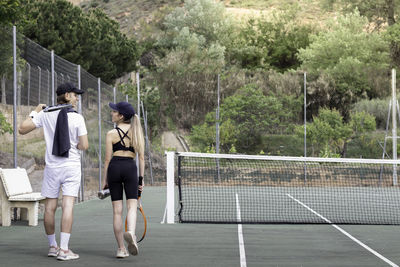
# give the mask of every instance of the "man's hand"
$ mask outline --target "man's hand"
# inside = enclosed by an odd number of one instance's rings
[[[40,104],[35,108],[34,112],[35,111],[38,113],[43,110],[46,106],[45,104]]]

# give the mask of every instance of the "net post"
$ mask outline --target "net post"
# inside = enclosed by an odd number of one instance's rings
[[[392,68],[392,105],[393,103],[392,112],[392,135],[393,143],[392,141],[393,147],[393,160],[397,160],[397,117],[396,113],[397,109],[396,110],[395,104],[397,103],[396,94],[396,70]],[[393,185],[396,186],[397,184],[397,165],[393,163]]]
[[[174,224],[174,209],[175,211],[174,202],[174,194],[175,196],[174,189],[174,168],[175,152],[169,152],[165,151],[167,163],[166,162],[167,168],[167,223],[170,224]]]

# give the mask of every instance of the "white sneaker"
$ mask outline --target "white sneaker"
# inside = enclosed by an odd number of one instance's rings
[[[72,252],[72,250],[65,251],[61,249],[60,248],[57,258],[59,260],[65,261],[79,259],[79,255]]]
[[[125,240],[128,244],[128,250],[130,254],[134,255],[138,255],[138,246],[136,241],[136,237],[133,233],[129,232],[125,232],[124,234],[124,238]]]
[[[60,249],[59,247],[50,246],[48,254],[48,257],[57,257],[59,253]]]
[[[116,257],[119,258],[124,258],[129,256],[129,253],[125,250],[127,249],[118,249],[117,252]]]

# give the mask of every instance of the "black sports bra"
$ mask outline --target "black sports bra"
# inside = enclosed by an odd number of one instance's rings
[[[120,141],[114,144],[113,145],[113,152],[120,151],[120,150],[125,151],[130,151],[134,153],[136,152],[132,146],[128,147],[125,146],[125,143],[123,139],[126,137],[129,139],[130,139],[128,135],[129,130],[125,133],[123,130],[118,127],[114,128],[116,129],[119,135],[120,139]],[[123,135],[120,134],[122,133]]]

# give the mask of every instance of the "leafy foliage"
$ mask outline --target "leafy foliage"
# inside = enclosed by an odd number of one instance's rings
[[[165,49],[165,55],[161,55],[155,60],[157,72],[153,74],[160,93],[162,121],[165,125],[167,119],[163,116],[169,116],[180,127],[190,129],[194,124],[198,123],[211,108],[215,106],[215,99],[217,85],[216,80],[217,74],[222,72],[225,66],[225,55],[226,47],[230,42],[232,27],[230,19],[226,15],[223,5],[212,0],[187,0],[183,6],[175,9],[165,18],[164,25],[165,29],[163,37],[158,41],[158,46]]]
[[[307,139],[312,145],[320,148],[320,156],[327,157],[335,157],[340,155],[343,156],[346,154],[346,147],[348,142],[356,137],[361,136],[368,132],[374,131],[376,128],[375,118],[371,115],[365,112],[357,112],[351,115],[351,120],[347,123],[344,122],[342,117],[338,111],[334,109],[332,110],[324,108],[320,110],[319,115],[314,117],[313,122],[307,124]],[[296,130],[297,136],[304,138],[304,126],[297,126]]]
[[[297,112],[301,107],[301,99],[296,99],[291,96],[279,97],[271,93],[265,96],[262,91],[253,85],[247,85],[242,88],[234,95],[226,98],[223,102],[220,108],[220,141],[222,151],[228,152],[234,146],[238,152],[254,152],[258,146],[262,141],[262,136],[268,133],[288,133],[293,127],[293,121],[296,120]],[[209,148],[215,146],[215,112],[211,112],[206,115],[206,121],[202,124],[193,126],[191,139],[193,143],[197,145],[201,151],[205,151]]]
[[[365,18],[360,16],[359,12],[354,13],[338,17],[337,21],[331,21],[327,30],[311,36],[312,42],[309,47],[300,50],[298,55],[303,63],[301,67],[309,73],[310,80],[316,82],[320,77],[326,82],[329,93],[325,90],[324,95],[322,99],[315,95],[311,94],[312,101],[318,106],[325,106],[338,109],[347,120],[349,113],[350,105],[363,98],[370,97],[375,97],[381,94],[381,89],[369,76],[387,75],[386,71],[388,67],[389,57],[389,49],[388,44],[379,33],[372,32],[370,33],[366,32],[364,28],[367,22]]]
[[[166,34],[163,41],[166,46],[175,47],[184,41],[190,42],[192,38],[194,39],[198,39],[203,45],[210,46],[217,43],[226,47],[232,42],[233,26],[233,21],[227,14],[223,4],[210,0],[186,0],[183,6],[175,9],[165,18],[164,25],[166,28]],[[182,34],[187,37],[185,39],[180,41]]]
[[[300,66],[300,62],[296,55],[299,49],[307,47],[309,43],[309,34],[313,31],[310,26],[299,24],[296,20],[296,13],[290,10],[284,13],[275,13],[271,20],[263,17],[255,19],[250,19],[240,32],[240,37],[233,52],[232,58],[237,61],[243,67],[251,69],[260,68],[273,68],[280,71],[284,71],[288,69],[294,69]]]
[[[10,26],[22,18],[23,14],[23,10],[21,7],[21,1],[17,0],[4,0],[0,1],[0,26]]]
[[[2,113],[0,111],[0,135],[2,135],[6,133],[8,133],[12,134],[13,132],[13,130],[11,124],[9,124],[6,120],[6,119]]]
[[[28,1],[25,7],[27,21],[23,27],[24,33],[28,38],[32,39],[50,50],[54,50],[56,54],[70,61],[80,65],[94,75],[102,78],[102,80],[109,83],[114,79],[121,76],[123,73],[135,70],[139,53],[137,45],[135,41],[129,39],[124,35],[120,33],[118,23],[107,17],[104,12],[99,9],[92,9],[87,14],[83,13],[81,9],[64,0],[53,0],[49,1]]]

